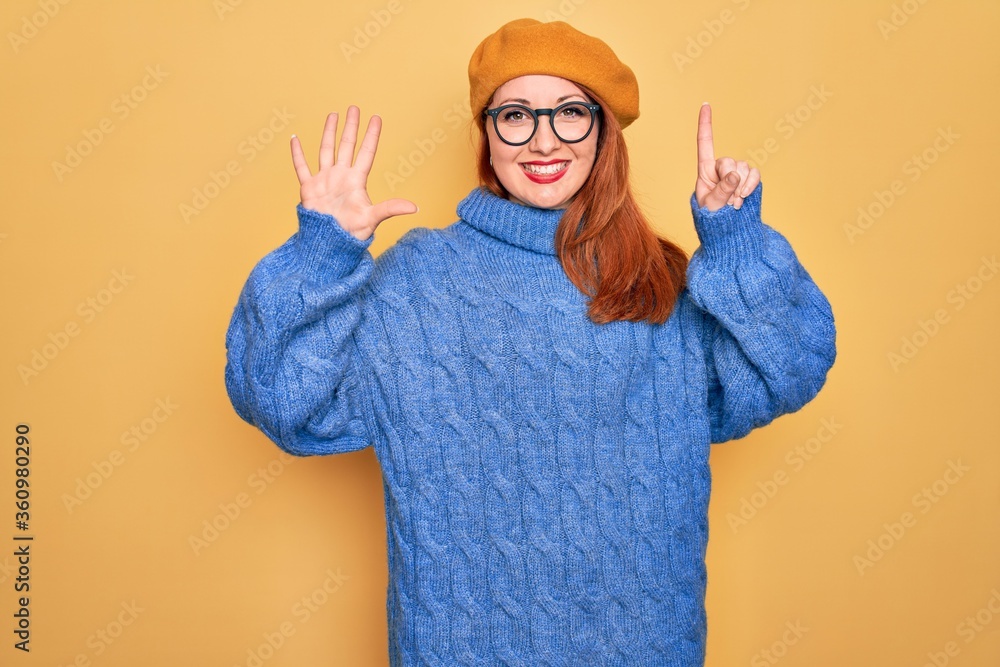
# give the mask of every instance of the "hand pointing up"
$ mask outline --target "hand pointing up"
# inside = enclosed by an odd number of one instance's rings
[[[698,172],[695,189],[696,201],[700,207],[706,207],[711,212],[731,203],[736,209],[740,209],[744,198],[754,190],[760,181],[760,174],[757,168],[751,168],[746,161],[736,161],[729,157],[715,158],[713,137],[711,107],[706,103],[701,106],[699,114],[697,138]]]

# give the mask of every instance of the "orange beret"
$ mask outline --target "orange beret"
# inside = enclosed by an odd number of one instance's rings
[[[561,77],[583,85],[594,91],[610,107],[623,129],[638,117],[638,83],[632,70],[618,59],[610,47],[600,39],[584,34],[561,20],[545,23],[532,19],[517,19],[506,24],[482,41],[473,53],[468,67],[471,109],[475,115],[485,108],[495,90],[511,79],[527,74],[541,74]]]

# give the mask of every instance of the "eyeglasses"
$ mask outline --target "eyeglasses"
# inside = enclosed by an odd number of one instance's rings
[[[492,109],[485,109],[482,114],[491,116],[497,135],[503,142],[513,146],[525,145],[533,138],[538,126],[538,116],[548,115],[551,127],[556,137],[564,143],[575,143],[584,140],[592,131],[595,118],[602,109],[599,105],[574,101],[565,103],[554,108],[531,109],[519,104],[508,104]]]

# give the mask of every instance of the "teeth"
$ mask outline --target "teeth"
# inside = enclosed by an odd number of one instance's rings
[[[546,165],[523,164],[522,167],[527,171],[531,173],[543,175],[549,175],[554,174],[564,169],[568,164],[568,162],[562,162]]]

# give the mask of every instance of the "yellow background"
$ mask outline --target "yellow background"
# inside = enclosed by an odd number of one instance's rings
[[[585,0],[479,2],[410,0],[345,2],[237,0],[163,2],[8,0],[0,10],[3,105],[0,240],[3,324],[0,355],[0,663],[7,665],[253,665],[262,648],[266,666],[386,665],[384,516],[379,471],[373,451],[283,462],[278,449],[234,414],[223,388],[224,334],[242,284],[255,262],[294,233],[298,191],[287,142],[297,132],[313,165],[325,113],[354,104],[385,119],[370,188],[374,201],[397,195],[417,201],[421,213],[384,222],[370,250],[377,255],[411,226],[443,226],[455,220],[455,204],[474,186],[465,67],[481,38],[512,18],[564,19],[608,42],[640,78],[642,116],[627,132],[637,194],[658,227],[691,251],[697,246],[688,204],[695,173],[695,124],[701,101],[713,103],[717,155],[761,158],[765,221],[784,233],[832,303],[837,320],[839,357],[820,396],[809,405],[744,439],[713,448],[707,664],[808,666],[944,664],[983,667],[1000,664],[1000,601],[1000,453],[997,424],[1000,279],[990,261],[1000,249],[996,189],[1000,5],[993,0],[813,2],[742,0],[673,3]],[[14,439],[17,422],[31,425],[31,653],[13,649]],[[78,167],[57,168],[82,143]],[[857,228],[858,207],[880,214]]]

